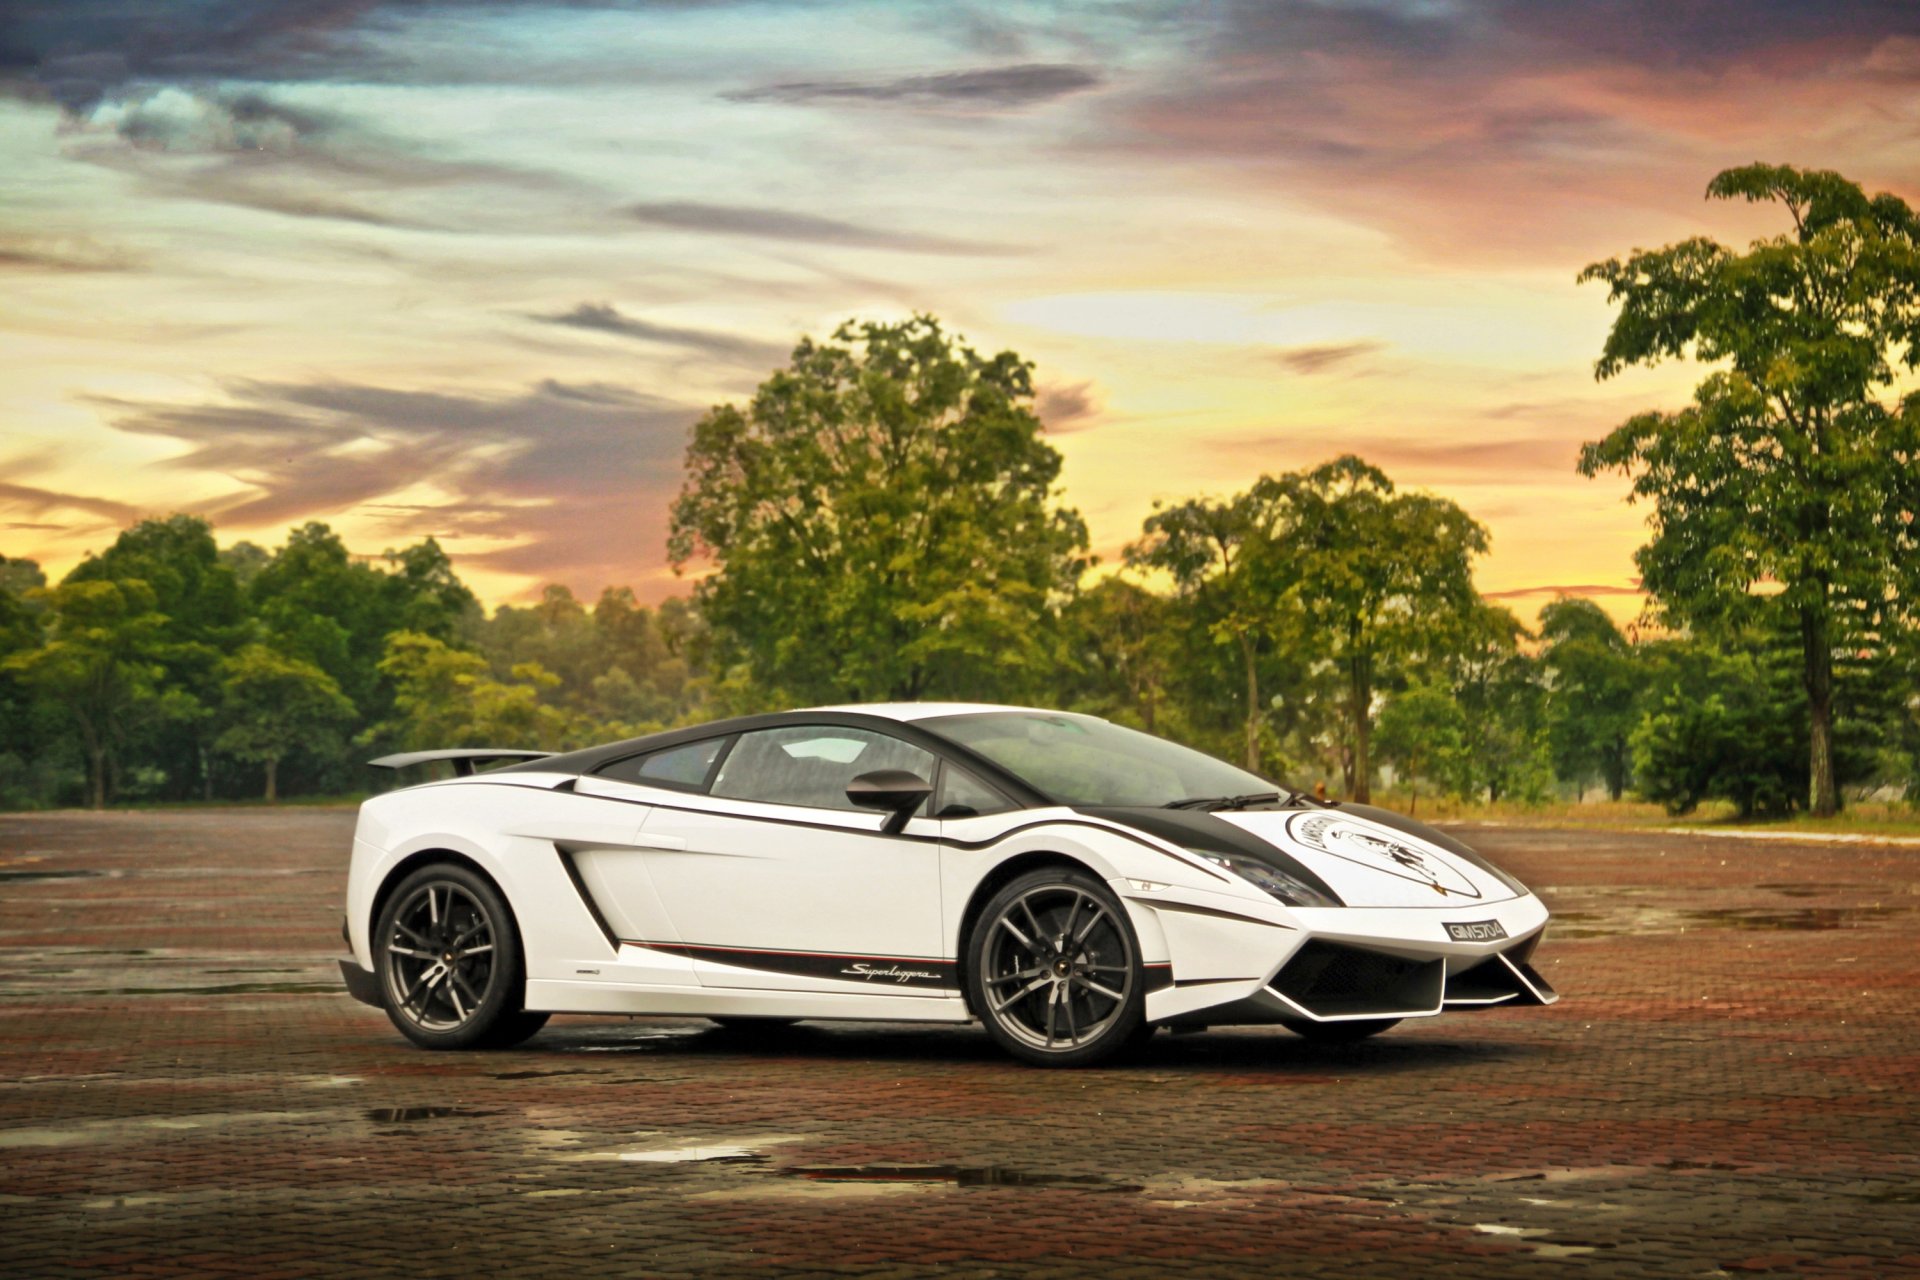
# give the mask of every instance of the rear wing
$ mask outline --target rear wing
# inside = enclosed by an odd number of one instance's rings
[[[384,756],[367,762],[373,767],[397,770],[418,764],[446,761],[452,763],[456,776],[466,777],[473,774],[477,765],[485,762],[507,760],[532,760],[552,756],[552,752],[530,750],[485,748],[463,748],[406,752]]]

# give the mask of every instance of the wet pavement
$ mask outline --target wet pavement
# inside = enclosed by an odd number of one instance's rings
[[[1158,1037],[1136,1061],[1090,1072],[1042,1072],[1015,1065],[974,1030],[812,1025],[753,1036],[692,1020],[559,1019],[519,1051],[426,1054],[337,990],[334,971],[350,811],[253,810],[0,816],[0,1276],[1045,1276],[1284,1275],[1499,1276],[1920,1276],[1920,848],[1635,833],[1456,829],[1540,889],[1558,917],[1535,961],[1567,997],[1558,1007],[1442,1016],[1355,1046],[1318,1049],[1275,1029]]]

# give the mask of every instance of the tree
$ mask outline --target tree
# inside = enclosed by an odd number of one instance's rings
[[[1551,788],[1552,771],[1545,739],[1544,690],[1539,678],[1539,661],[1521,647],[1532,636],[1508,608],[1477,599],[1450,629],[1435,629],[1434,638],[1442,647],[1437,665],[1463,716],[1459,788],[1463,794],[1483,794],[1490,801],[1513,798],[1529,801],[1543,798]]]
[[[1144,523],[1142,539],[1126,549],[1129,564],[1168,573],[1184,605],[1215,645],[1231,645],[1238,658],[1243,681],[1243,761],[1250,771],[1261,767],[1261,728],[1266,708],[1262,703],[1260,672],[1262,651],[1270,648],[1294,569],[1280,555],[1257,553],[1273,542],[1275,522],[1282,518],[1274,483],[1264,478],[1253,490],[1222,501],[1194,499],[1155,510]]]
[[[162,710],[160,682],[164,669],[157,659],[166,618],[154,610],[154,593],[143,581],[68,581],[55,587],[35,589],[28,598],[45,606],[46,640],[40,647],[16,652],[0,663],[41,699],[64,710],[80,734],[88,763],[90,803],[97,809],[105,807],[112,754],[143,719]]]
[[[1177,658],[1174,621],[1168,599],[1120,577],[1108,577],[1078,594],[1064,610],[1076,707],[1138,724],[1149,733],[1156,732],[1166,697],[1166,687]]]
[[[1556,771],[1563,780],[1582,784],[1597,776],[1615,802],[1620,799],[1632,777],[1631,735],[1638,721],[1643,672],[1630,645],[1609,616],[1592,601],[1562,597],[1550,602],[1541,612],[1542,661],[1547,683],[1546,732]]]
[[[455,746],[491,746],[562,747],[571,736],[572,726],[562,711],[541,702],[541,694],[559,684],[557,678],[535,663],[516,664],[506,682],[491,676],[486,659],[478,654],[454,649],[435,637],[403,631],[390,637],[379,669],[394,685],[395,720],[370,731],[368,737],[395,741],[405,747],[427,749]]]
[[[152,657],[164,668],[159,681],[166,697],[162,715],[147,717],[142,733],[127,745],[127,754],[158,772],[166,792],[174,796],[211,795],[208,726],[220,697],[220,663],[241,641],[245,618],[244,599],[233,570],[218,551],[210,524],[203,517],[176,514],[139,521],[121,532],[107,551],[82,561],[68,576],[67,582],[140,581],[153,591],[155,609],[164,619]]]
[[[1806,749],[1802,695],[1791,673],[1770,667],[1763,650],[1749,645],[1728,653],[1722,646],[1684,638],[1651,645],[1646,713],[1630,738],[1642,794],[1676,814],[1691,812],[1707,799],[1732,801],[1739,817],[1786,812],[1805,791]]]
[[[1686,357],[1717,365],[1683,410],[1639,414],[1581,451],[1581,474],[1616,469],[1633,478],[1632,498],[1652,501],[1651,539],[1636,555],[1645,587],[1672,624],[1738,624],[1770,609],[1787,614],[1798,633],[1808,729],[1810,805],[1817,815],[1836,812],[1834,657],[1836,648],[1878,643],[1873,621],[1905,590],[1910,600],[1920,543],[1920,398],[1890,399],[1897,368],[1920,369],[1920,221],[1905,203],[1887,194],[1871,197],[1836,173],[1757,164],[1723,171],[1707,187],[1708,198],[1776,202],[1788,213],[1793,229],[1738,253],[1703,237],[1590,265],[1579,278],[1605,281],[1619,310],[1596,368],[1598,378],[1611,378],[1629,366]]]
[[[1423,769],[1429,778],[1452,779],[1456,789],[1469,758],[1466,740],[1467,720],[1453,694],[1443,687],[1417,684],[1387,700],[1379,715],[1378,744],[1382,756],[1405,772],[1410,790],[1409,813],[1417,813],[1418,785]]]
[[[806,338],[745,406],[717,406],[695,424],[686,453],[686,478],[672,509],[669,552],[677,572],[698,558],[714,565],[694,592],[722,666],[741,665],[761,701],[923,697],[1036,686],[1060,661],[1054,614],[1057,600],[1072,591],[1082,567],[1087,535],[1079,516],[1054,501],[1061,462],[1032,410],[1032,366],[1010,351],[984,358],[925,315],[897,324],[847,322],[824,344]]]
[[[355,709],[330,676],[312,664],[258,644],[248,644],[222,663],[223,691],[221,719],[225,726],[215,742],[216,749],[242,760],[265,765],[265,800],[276,801],[279,764],[290,752],[328,740],[339,726],[351,719]]]
[[[1414,658],[1468,614],[1478,600],[1471,578],[1471,557],[1488,549],[1487,531],[1453,502],[1429,494],[1398,493],[1383,471],[1347,454],[1311,470],[1260,481],[1255,490],[1272,489],[1271,501],[1285,502],[1286,514],[1258,553],[1282,564],[1263,576],[1291,579],[1289,592],[1305,624],[1307,637],[1338,665],[1343,677],[1352,764],[1348,792],[1361,803],[1370,800],[1370,744],[1376,688],[1386,666]]]

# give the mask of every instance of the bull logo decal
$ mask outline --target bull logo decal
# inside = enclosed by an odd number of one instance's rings
[[[1442,897],[1480,898],[1480,892],[1472,882],[1439,851],[1416,842],[1413,837],[1367,825],[1339,815],[1314,813],[1296,816],[1288,822],[1289,833],[1308,847],[1373,870],[1425,885]]]

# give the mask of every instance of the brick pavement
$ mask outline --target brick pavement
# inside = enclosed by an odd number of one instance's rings
[[[1503,828],[1462,832],[1541,890],[1559,916],[1538,961],[1568,997],[1558,1008],[1443,1017],[1350,1049],[1315,1049],[1276,1029],[1162,1037],[1135,1063],[1087,1072],[1035,1072],[1000,1056],[976,1030],[819,1026],[757,1044],[692,1020],[559,1019],[521,1051],[441,1056],[408,1048],[378,1014],[339,995],[332,975],[350,812],[253,810],[0,816],[0,1276],[1034,1276],[1295,1275],[1920,1276],[1920,850]]]

